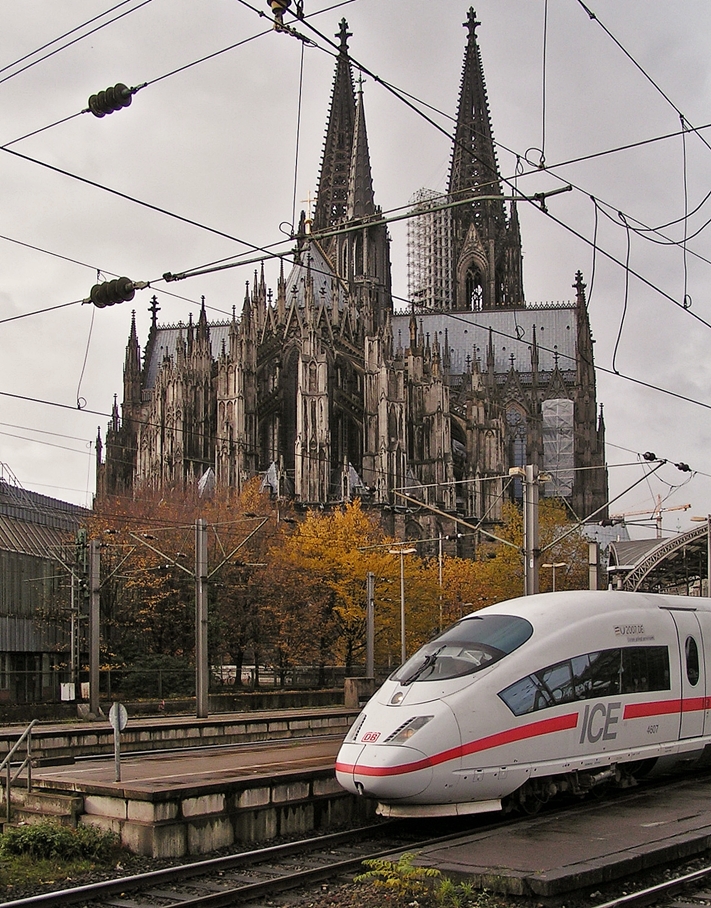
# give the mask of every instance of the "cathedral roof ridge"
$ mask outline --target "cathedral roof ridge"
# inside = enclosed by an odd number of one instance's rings
[[[186,328],[187,322],[181,321],[171,324],[167,323],[163,324],[157,324],[156,329],[158,332],[163,331],[174,331]],[[217,327],[227,327],[232,323],[232,319],[222,320],[208,321],[207,324],[208,328]]]
[[[545,301],[547,302],[535,303],[527,302],[524,308],[527,310],[572,310],[576,308],[575,302],[571,301]]]

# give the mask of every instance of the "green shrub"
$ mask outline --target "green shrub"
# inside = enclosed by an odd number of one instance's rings
[[[427,895],[431,892],[431,880],[441,876],[440,871],[434,868],[417,867],[412,863],[416,854],[404,852],[396,862],[383,859],[369,859],[363,861],[363,865],[369,869],[364,873],[355,877],[355,882],[369,883],[378,888],[385,889],[398,896],[413,899]]]
[[[477,893],[473,885],[465,881],[456,883],[434,868],[418,867],[413,864],[415,853],[405,853],[396,861],[381,859],[370,859],[362,862],[368,871],[355,877],[353,881],[369,884],[379,889],[386,890],[393,899],[391,904],[419,904],[436,908],[495,908],[502,907],[491,899],[486,891]]]
[[[67,861],[82,859],[104,862],[110,861],[120,844],[117,834],[102,831],[92,826],[67,827],[53,821],[48,820],[35,824],[8,828],[0,837],[0,854],[7,856],[25,855],[39,860],[46,859],[54,859]]]

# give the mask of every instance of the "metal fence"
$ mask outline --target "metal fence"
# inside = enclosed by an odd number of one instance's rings
[[[297,666],[281,669],[265,666],[245,665],[239,671],[235,665],[213,666],[210,677],[210,693],[217,693],[233,691],[294,689],[299,690],[342,687],[347,676],[364,674],[364,666],[353,666],[348,671],[342,666]],[[109,699],[162,699],[195,695],[195,667],[189,665],[184,668],[147,668],[125,667],[103,668],[100,672],[100,696]],[[89,670],[80,672],[77,680],[72,683],[69,669],[60,668],[48,671],[20,670],[4,672],[0,689],[0,703],[46,703],[89,699]]]

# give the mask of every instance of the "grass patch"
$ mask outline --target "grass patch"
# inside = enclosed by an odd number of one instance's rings
[[[65,884],[74,881],[80,886],[80,878],[96,869],[96,864],[85,859],[67,861],[47,859],[39,860],[23,855],[10,857],[0,857],[0,888],[9,899],[22,897],[27,890],[45,887],[51,888],[55,884]]]
[[[122,853],[118,837],[112,833],[103,832],[91,826],[67,827],[52,821],[44,821],[40,823],[8,828],[0,837],[0,885],[10,895],[13,891],[71,881],[90,873],[95,869],[113,866]]]

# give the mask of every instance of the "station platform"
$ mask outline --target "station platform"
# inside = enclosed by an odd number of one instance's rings
[[[345,736],[359,709],[340,706],[296,708],[212,714],[205,719],[183,714],[144,718],[129,716],[128,724],[121,733],[121,746],[124,753],[181,748],[229,745],[281,739],[304,738],[328,734]],[[114,735],[109,719],[105,716],[97,720],[35,724],[32,733],[32,759],[41,763],[69,763],[80,757],[104,755],[111,756],[114,751]],[[0,728],[0,760],[8,753],[28,725],[8,725]]]
[[[124,846],[133,852],[159,858],[203,854],[240,842],[263,841],[282,835],[309,832],[351,822],[362,822],[374,814],[374,805],[347,793],[335,781],[334,762],[343,734],[331,734],[297,739],[184,750],[177,752],[121,756],[120,781],[116,781],[115,760],[103,758],[60,766],[41,766],[32,770],[32,792],[13,787],[12,794],[16,814],[30,821],[35,816],[64,812],[68,821],[92,825],[118,833]]]
[[[421,849],[416,860],[417,865],[435,867],[444,874],[469,880],[478,888],[511,895],[549,897],[588,887],[594,887],[659,866],[700,855],[711,849],[711,777],[677,779],[662,787],[641,788],[616,799],[613,795],[602,801],[581,803],[580,807],[563,812],[547,813],[502,827],[480,831],[441,845]]]

